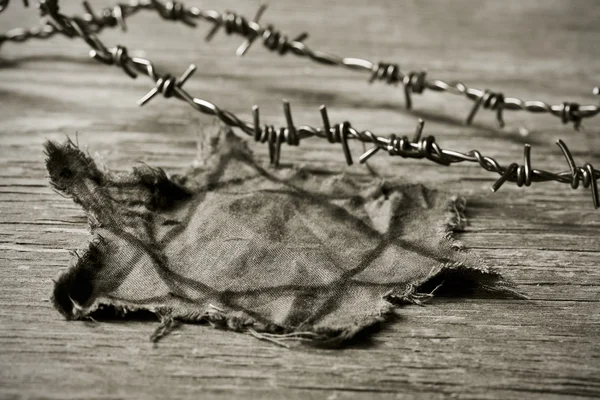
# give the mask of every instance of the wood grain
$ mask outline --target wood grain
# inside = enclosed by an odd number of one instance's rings
[[[139,160],[180,173],[197,156],[196,139],[214,122],[176,101],[158,98],[142,109],[134,104],[151,86],[145,79],[130,80],[118,70],[89,61],[84,43],[58,39],[4,45],[0,54],[0,133],[0,394],[1,398],[106,399],[129,398],[345,398],[551,398],[600,397],[600,265],[600,213],[594,210],[589,192],[553,182],[520,189],[508,183],[494,196],[488,190],[495,177],[471,164],[445,168],[423,161],[376,156],[371,164],[385,176],[403,176],[409,182],[422,182],[469,196],[469,227],[459,238],[531,297],[530,301],[483,299],[437,299],[427,306],[402,308],[395,322],[345,350],[281,349],[244,335],[218,331],[206,326],[187,325],[154,347],[147,341],[154,325],[147,321],[117,321],[97,324],[64,321],[49,303],[53,278],[68,265],[69,250],[85,246],[89,237],[82,209],[48,188],[41,146],[46,139],[76,138],[101,163],[112,169],[126,170]],[[312,47],[344,55],[399,62],[406,69],[426,68],[431,76],[499,90],[518,97],[558,103],[567,100],[589,103],[600,72],[598,46],[600,11],[593,0],[512,1],[309,1],[297,2],[274,1],[264,18],[292,35],[308,29]],[[585,121],[585,131],[577,133],[551,116],[506,112],[507,129],[495,130],[493,113],[480,112],[473,127],[462,125],[472,103],[453,95],[429,93],[414,97],[415,113],[404,111],[402,90],[378,84],[369,86],[362,74],[313,64],[292,56],[278,57],[255,45],[243,60],[233,55],[239,40],[220,34],[208,45],[201,39],[209,27],[189,28],[159,21],[156,15],[142,14],[130,19],[128,34],[109,30],[101,35],[107,44],[123,43],[131,49],[141,49],[163,69],[178,74],[194,61],[200,68],[186,89],[249,119],[251,104],[260,104],[262,119],[284,124],[280,100],[290,99],[297,124],[319,124],[318,105],[327,103],[332,120],[350,119],[354,126],[380,132],[412,132],[418,115],[427,120],[426,130],[445,148],[460,150],[478,149],[506,164],[520,161],[524,142],[533,144],[533,167],[564,170],[568,168],[554,141],[563,137],[579,162],[600,163],[596,150],[600,142],[600,119]],[[283,162],[307,164],[354,174],[366,174],[361,166],[344,167],[342,149],[319,140],[306,140],[300,148],[284,148]],[[35,24],[36,11],[15,2],[0,17],[0,30]],[[201,6],[253,15],[259,2],[203,1]],[[79,12],[79,2],[62,1],[64,11]],[[267,157],[266,147],[252,144],[258,157]],[[520,126],[530,130],[528,137],[519,134]]]

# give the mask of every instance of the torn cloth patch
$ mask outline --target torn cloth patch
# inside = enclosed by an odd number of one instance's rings
[[[197,168],[182,176],[169,177],[161,170],[146,166],[135,168],[132,173],[101,172],[91,159],[71,142],[61,145],[51,142],[46,143],[47,167],[53,187],[74,199],[87,212],[94,237],[86,251],[76,256],[73,264],[56,282],[53,298],[56,308],[68,318],[76,319],[88,316],[100,307],[109,305],[124,310],[149,310],[163,317],[163,333],[173,321],[207,321],[219,327],[251,333],[266,339],[342,340],[384,318],[394,303],[419,300],[415,288],[440,275],[460,275],[483,288],[503,290],[505,282],[468,252],[458,250],[449,233],[450,227],[461,223],[461,203],[450,200],[448,196],[419,185],[390,184],[385,182],[365,183],[344,175],[311,174],[301,169],[272,169],[259,166],[244,143],[228,130],[212,139],[212,150],[204,161],[205,168]]]

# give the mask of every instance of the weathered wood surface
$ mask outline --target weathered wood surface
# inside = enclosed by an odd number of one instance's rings
[[[82,209],[48,188],[43,161],[42,144],[47,139],[74,137],[108,168],[125,170],[138,160],[179,173],[195,159],[197,136],[214,122],[176,101],[158,98],[142,109],[134,102],[152,86],[144,77],[132,81],[119,70],[89,61],[84,43],[60,38],[18,45],[6,44],[0,53],[0,307],[0,398],[226,398],[248,396],[255,398],[537,398],[600,396],[600,240],[600,212],[593,209],[589,192],[553,182],[520,189],[508,183],[494,196],[487,190],[495,177],[470,164],[445,168],[423,161],[376,156],[372,165],[385,175],[400,176],[470,196],[470,227],[460,237],[469,248],[518,284],[531,301],[438,299],[425,307],[408,307],[398,311],[398,320],[364,342],[344,350],[282,349],[245,335],[218,331],[206,326],[185,326],[154,347],[147,341],[154,323],[145,321],[101,323],[66,322],[53,310],[49,301],[53,279],[69,262],[68,250],[84,246],[89,237]],[[566,99],[587,103],[595,101],[589,93],[600,75],[598,46],[600,9],[594,1],[362,1],[310,2],[274,1],[264,18],[292,35],[309,29],[311,46],[349,56],[396,61],[406,69],[427,68],[431,76],[501,90],[506,94],[558,103]],[[296,123],[319,124],[318,105],[328,104],[332,120],[350,119],[354,126],[381,132],[413,132],[417,115],[427,119],[426,130],[444,147],[460,150],[477,148],[505,163],[520,161],[524,142],[532,143],[534,167],[564,170],[568,168],[554,141],[565,138],[579,162],[599,163],[600,119],[587,121],[585,131],[577,133],[550,116],[506,112],[507,130],[494,129],[493,113],[480,111],[472,128],[461,124],[473,103],[454,95],[429,93],[414,97],[415,113],[404,111],[402,89],[367,84],[365,75],[317,65],[292,56],[276,57],[255,44],[243,60],[232,55],[240,40],[220,34],[208,45],[203,40],[207,25],[195,30],[160,21],[156,15],[142,14],[130,19],[128,34],[112,31],[101,35],[107,44],[123,43],[131,49],[141,49],[162,68],[178,74],[194,61],[200,69],[186,87],[191,92],[249,118],[251,104],[260,104],[263,119],[283,124],[280,99],[292,100]],[[284,148],[284,161],[344,170],[342,149],[317,140],[305,140],[300,148]],[[35,11],[15,1],[0,18],[1,30],[36,23]],[[258,2],[202,1],[201,6],[253,15]],[[65,11],[79,12],[78,2],[63,2]],[[266,147],[252,144],[258,156],[266,157]],[[518,133],[522,125],[532,131],[526,138]],[[366,173],[359,165],[347,169],[351,173]]]

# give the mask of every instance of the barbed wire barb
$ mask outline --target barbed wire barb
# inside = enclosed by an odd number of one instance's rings
[[[236,51],[236,55],[241,57],[245,54],[255,40],[257,35],[253,37],[247,37],[245,41],[240,45]],[[257,25],[261,17],[267,9],[267,4],[263,3],[259,7],[253,20]]]

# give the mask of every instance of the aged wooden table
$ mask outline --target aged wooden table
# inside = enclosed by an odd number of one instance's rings
[[[241,334],[218,331],[203,325],[185,326],[154,347],[147,339],[155,324],[147,321],[116,321],[104,323],[66,322],[51,306],[52,279],[69,264],[69,250],[84,247],[89,237],[83,211],[70,200],[59,196],[47,184],[42,145],[46,139],[63,140],[68,134],[109,169],[126,170],[139,161],[181,173],[197,155],[196,141],[205,129],[214,129],[214,121],[177,101],[158,98],[142,109],[134,104],[152,85],[146,78],[131,80],[118,70],[87,59],[87,46],[78,40],[56,39],[4,45],[0,54],[0,305],[0,397],[5,398],[222,398],[249,396],[257,398],[537,398],[600,396],[600,240],[600,211],[594,211],[589,190],[571,190],[567,184],[547,183],[521,188],[509,183],[493,196],[488,189],[496,177],[473,165],[461,164],[446,168],[424,161],[376,156],[371,165],[386,176],[399,176],[469,196],[469,227],[460,239],[532,298],[528,301],[489,299],[438,299],[425,306],[399,309],[397,319],[367,341],[343,350],[283,349]],[[274,1],[264,18],[292,35],[308,29],[310,46],[348,56],[399,62],[406,70],[426,68],[431,76],[496,89],[517,97],[559,103],[565,100],[592,103],[591,88],[599,83],[600,8],[593,0],[519,1],[311,1]],[[101,37],[108,44],[121,43],[140,50],[165,70],[180,73],[193,61],[200,68],[185,88],[249,119],[251,104],[260,104],[263,120],[284,124],[280,100],[286,98],[292,101],[297,124],[319,124],[318,105],[328,104],[332,120],[350,119],[354,126],[380,132],[413,132],[417,116],[427,120],[426,130],[444,147],[464,151],[476,148],[504,163],[521,162],[523,143],[533,144],[533,167],[564,171],[568,167],[554,142],[559,138],[566,140],[578,162],[599,162],[600,118],[585,122],[585,131],[577,132],[550,116],[506,111],[507,129],[495,129],[494,114],[481,110],[473,127],[462,124],[473,103],[461,97],[430,92],[414,96],[414,112],[406,112],[401,88],[367,84],[365,74],[317,65],[293,56],[277,57],[255,44],[244,59],[233,56],[240,39],[220,34],[210,43],[203,42],[206,23],[196,29],[161,21],[152,13],[142,13],[129,20],[129,32],[105,31]],[[363,166],[345,167],[341,149],[322,140],[305,140],[300,148],[285,148],[285,162],[313,164],[353,174],[367,173]],[[36,24],[38,12],[15,1],[0,17],[1,30]],[[206,1],[200,5],[221,11],[231,9],[252,17],[259,2]],[[79,3],[63,1],[64,12],[81,12]],[[266,147],[251,143],[258,157],[267,157]]]

